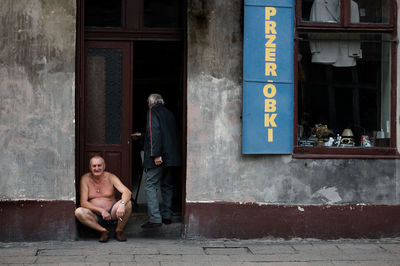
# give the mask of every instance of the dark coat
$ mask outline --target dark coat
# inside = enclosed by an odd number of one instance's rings
[[[144,135],[144,157],[143,168],[152,168],[156,167],[153,159],[159,156],[162,156],[163,166],[180,166],[180,158],[179,149],[175,119],[171,111],[166,108],[162,105],[156,105],[149,109],[147,113],[146,131]]]

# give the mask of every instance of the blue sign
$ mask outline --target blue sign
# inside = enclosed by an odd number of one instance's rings
[[[293,91],[294,75],[293,71],[294,27],[294,0],[245,0],[244,35],[244,65],[243,108],[242,151],[245,154],[291,154],[293,147],[293,106],[294,98]]]

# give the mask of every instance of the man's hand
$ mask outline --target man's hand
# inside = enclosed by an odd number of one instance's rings
[[[162,156],[158,156],[160,157],[156,157],[154,160],[154,163],[157,165],[161,165],[163,163]]]
[[[109,212],[105,210],[103,210],[101,214],[103,219],[106,220],[111,220],[111,216]]]
[[[121,220],[125,213],[125,206],[124,204],[120,204],[116,212],[116,214],[117,218]]]
[[[131,137],[135,140],[136,140],[140,139],[141,135],[141,133],[140,132],[136,132],[132,134],[131,133]]]

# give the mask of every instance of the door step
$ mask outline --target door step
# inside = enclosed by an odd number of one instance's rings
[[[172,219],[172,223],[167,225],[164,224],[160,227],[149,229],[144,229],[140,226],[148,221],[148,217],[146,213],[136,212],[132,213],[131,217],[126,226],[124,232],[128,239],[131,238],[144,238],[167,239],[181,239],[183,230],[183,225],[182,220],[180,215],[173,215]],[[78,222],[78,239],[96,239],[99,237],[99,233],[94,230],[88,228],[84,226]],[[116,226],[105,226],[111,233],[111,237],[113,237]]]
[[[173,215],[172,219],[172,223],[167,225],[164,224],[160,227],[149,229],[145,229],[141,228],[141,225],[147,222],[148,218],[147,214],[143,213],[133,213],[129,221],[124,230],[127,237],[138,238],[159,238],[174,239],[181,238],[183,227],[182,221],[180,216]]]

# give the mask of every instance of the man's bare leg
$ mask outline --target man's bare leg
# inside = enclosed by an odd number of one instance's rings
[[[75,215],[78,220],[83,224],[88,227],[100,232],[102,232],[107,231],[107,229],[101,226],[98,222],[97,216],[91,211],[88,209],[81,207],[80,207],[75,210]]]
[[[112,214],[111,215],[113,219],[117,219],[118,221],[118,223],[115,231],[116,233],[115,237],[116,237],[117,240],[122,241],[126,241],[126,237],[124,236],[123,231],[128,221],[131,216],[132,210],[132,204],[130,200],[125,206],[125,212],[123,217],[120,218],[122,219],[117,218],[116,214],[117,210],[120,205],[120,201],[118,201],[114,206],[112,210]]]

